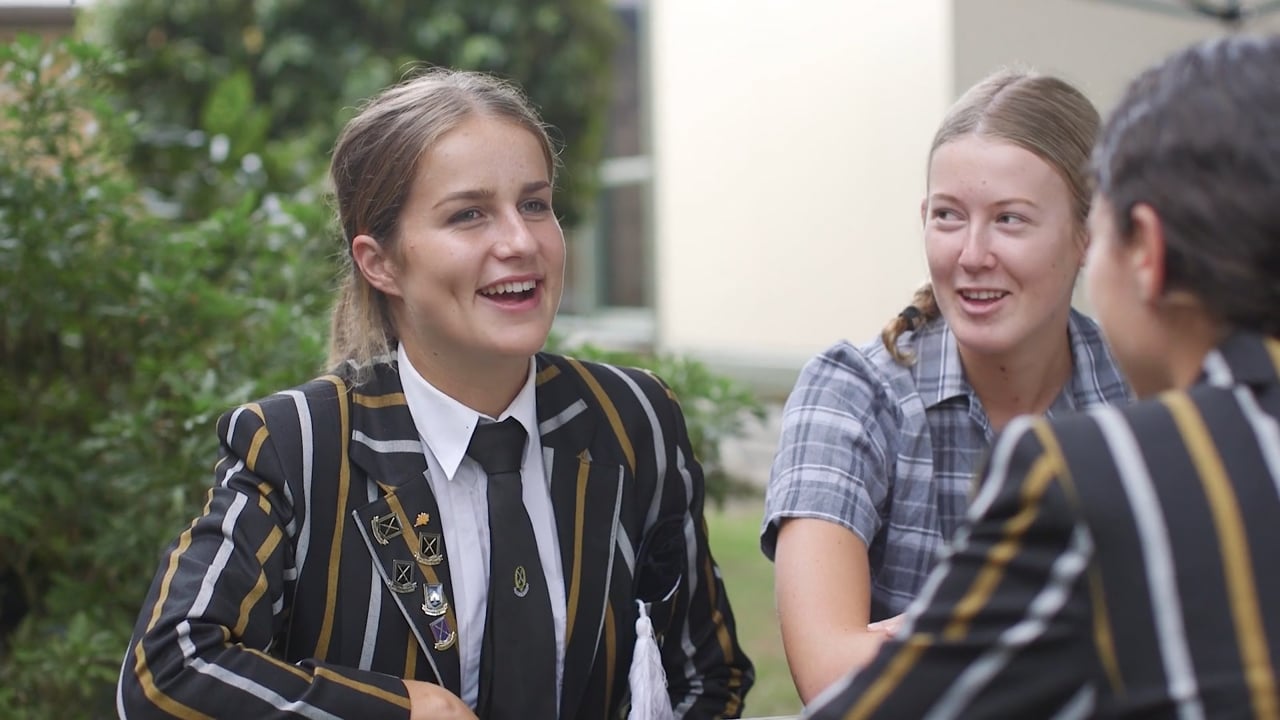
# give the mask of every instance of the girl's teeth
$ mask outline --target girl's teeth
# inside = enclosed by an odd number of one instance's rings
[[[964,298],[971,300],[989,300],[996,299],[1003,297],[1004,293],[1000,291],[983,291],[979,292],[967,292],[961,293]]]
[[[510,293],[526,292],[532,290],[536,285],[535,281],[531,280],[526,281],[502,283],[483,289],[481,293],[487,295],[496,295]]]

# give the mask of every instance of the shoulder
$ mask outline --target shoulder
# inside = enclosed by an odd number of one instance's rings
[[[670,386],[654,372],[641,368],[580,359],[541,352],[538,357],[537,381],[540,412],[555,414],[555,408],[567,408],[580,403],[599,415],[601,420],[615,426],[617,430],[635,438],[648,435],[657,428],[668,430],[683,422],[678,400]]]
[[[1170,438],[1176,438],[1178,431],[1167,401],[1175,397],[1174,403],[1191,400],[1188,392],[1178,391],[1162,397],[1125,405],[1098,405],[1081,412],[1053,418],[1019,418],[1001,433],[991,451],[988,476],[1007,475],[1023,477],[1039,472],[1068,478],[1073,488],[1090,494],[1112,492],[1122,473],[1147,464],[1145,458],[1162,455],[1167,451]]]
[[[386,396],[399,394],[402,399],[402,391],[394,362],[376,364],[358,376],[333,373],[321,375],[293,387],[280,390],[228,410],[223,416],[223,422],[242,416],[255,417],[260,424],[272,427],[299,425],[299,431],[332,418],[336,423],[343,416],[349,416],[352,401],[369,405],[384,404]]]
[[[599,401],[609,399],[615,402],[633,399],[657,399],[670,397],[670,388],[658,375],[646,369],[580,359],[549,353],[539,353],[538,360],[537,380],[540,387],[561,376],[572,378],[587,394]]]
[[[915,394],[915,385],[910,368],[899,365],[877,340],[856,347],[845,339],[832,345],[806,362],[800,372],[787,403],[789,408],[819,408],[860,415],[872,415],[882,411],[892,411],[902,405],[905,398]]]

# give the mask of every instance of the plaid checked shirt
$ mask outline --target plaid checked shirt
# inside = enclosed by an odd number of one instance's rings
[[[761,542],[763,552],[772,560],[780,520],[792,517],[822,518],[849,528],[867,543],[872,581],[871,620],[898,615],[918,593],[945,542],[950,539],[966,511],[971,482],[994,437],[981,402],[964,377],[955,338],[941,317],[900,338],[899,345],[915,352],[916,362],[908,368],[895,363],[878,338],[858,348],[843,340],[806,364],[785,406],[781,438],[767,490]],[[1048,410],[1050,417],[1097,405],[1127,402],[1130,393],[1094,322],[1073,309],[1068,323],[1074,374]]]

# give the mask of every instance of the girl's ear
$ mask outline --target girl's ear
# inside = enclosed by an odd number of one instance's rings
[[[356,235],[352,242],[352,256],[357,269],[372,286],[389,296],[401,296],[396,280],[395,265],[387,252],[377,240],[366,234]]]
[[[1166,243],[1161,219],[1150,205],[1139,203],[1131,211],[1132,235],[1125,249],[1128,256],[1129,265],[1142,300],[1148,303],[1154,303],[1164,295],[1165,287],[1165,269]]]

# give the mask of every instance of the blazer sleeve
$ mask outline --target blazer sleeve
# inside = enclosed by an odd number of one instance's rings
[[[885,642],[872,664],[825,691],[807,710],[806,717],[826,720],[831,718],[984,717],[1049,717],[1069,708],[1079,717],[1094,703],[1094,684],[1088,668],[1096,667],[1091,649],[1087,571],[1093,552],[1091,536],[1078,515],[1064,461],[1044,421],[1018,420],[996,441],[966,523],[907,613],[907,625],[896,638]]]
[[[742,714],[744,696],[754,682],[754,667],[739,645],[734,618],[719,570],[711,554],[704,515],[705,483],[702,469],[693,453],[684,416],[671,390],[659,380],[660,396],[654,404],[661,415],[667,457],[664,488],[685,488],[683,493],[664,492],[664,498],[680,498],[681,505],[664,511],[683,520],[678,525],[684,536],[680,591],[676,594],[661,651],[671,701],[677,718],[737,718]]]
[[[289,663],[273,655],[272,646],[284,626],[292,599],[286,577],[296,577],[291,537],[297,523],[294,501],[304,489],[290,486],[285,462],[269,427],[273,406],[253,404],[225,414],[217,424],[221,447],[214,483],[202,514],[181,534],[164,555],[145,602],[123,665],[117,693],[119,714],[124,718],[223,718],[348,717],[401,719],[409,716],[408,694],[400,679],[314,660]],[[281,426],[288,425],[290,402],[274,404]],[[287,435],[300,438],[295,417]],[[295,446],[286,458],[302,455]]]

